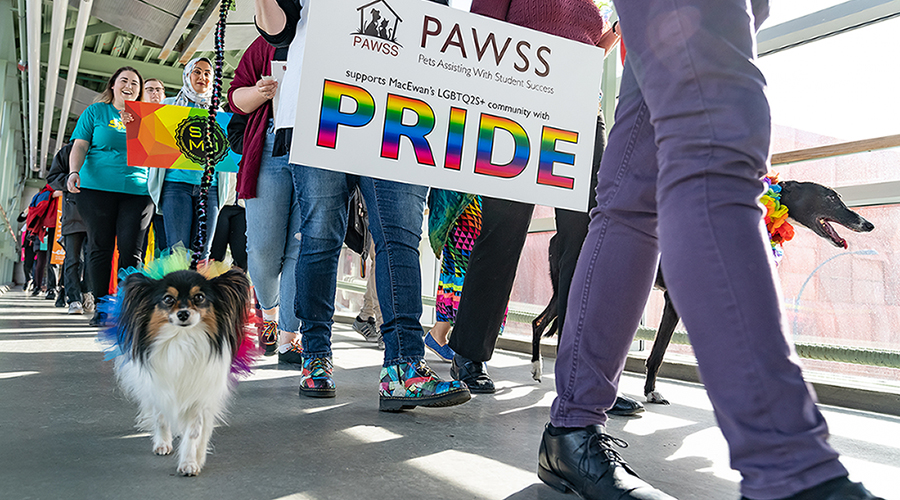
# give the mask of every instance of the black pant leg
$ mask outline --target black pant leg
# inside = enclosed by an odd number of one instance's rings
[[[119,254],[118,269],[141,266],[146,235],[155,211],[155,207],[150,196],[144,195],[133,195],[120,193],[119,209],[117,214],[116,229],[117,243]]]
[[[118,200],[117,193],[93,190],[82,188],[80,193],[75,196],[76,204],[85,224],[90,242],[88,252],[85,259],[85,269],[88,275],[90,289],[94,294],[98,298],[108,295],[113,255],[115,246],[116,224],[118,209]]]
[[[82,254],[87,233],[81,232],[64,235],[65,241],[66,253],[63,272],[67,302],[83,302],[82,278],[83,258]]]
[[[595,143],[593,156],[590,195],[590,199],[587,212],[579,212],[563,209],[555,209],[559,257],[559,278],[557,318],[558,331],[561,332],[565,317],[569,290],[581,248],[586,237],[590,220],[590,211],[597,205],[596,198],[596,188],[598,181],[598,174],[603,152],[605,148],[605,125],[602,115],[598,115],[595,132]]]
[[[229,242],[234,263],[238,267],[246,271],[247,269],[247,249],[246,226],[246,217],[244,207],[238,206],[234,206],[233,213],[230,224],[231,228]]]
[[[534,206],[530,204],[483,197],[482,208],[482,230],[475,242],[469,261],[450,345],[455,352],[474,361],[486,361],[491,358],[496,340],[505,314],[521,253],[524,245]]]
[[[225,257],[228,244],[229,244],[229,237],[231,221],[231,215],[230,206],[223,206],[219,212],[214,233],[210,245],[209,259],[222,262]]]

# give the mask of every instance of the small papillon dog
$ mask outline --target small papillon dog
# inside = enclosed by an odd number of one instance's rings
[[[173,436],[181,436],[178,451],[178,472],[185,476],[196,476],[205,464],[208,444],[215,424],[221,421],[235,384],[233,363],[245,347],[244,325],[247,321],[251,284],[242,272],[232,270],[209,280],[198,272],[184,270],[169,273],[156,280],[139,273],[132,274],[123,281],[116,327],[117,344],[123,355],[116,358],[116,373],[121,386],[140,406],[137,427],[152,434],[152,449],[156,455],[167,455],[173,451]]]

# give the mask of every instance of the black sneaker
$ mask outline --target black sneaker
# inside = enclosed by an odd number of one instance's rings
[[[546,484],[563,493],[574,491],[580,498],[593,499],[606,498],[624,500],[675,500],[674,498],[654,488],[639,478],[636,472],[632,469],[612,446],[627,447],[627,442],[606,434],[603,426],[595,425],[573,430],[553,428],[549,423],[545,428],[539,450],[538,477]]]
[[[45,297],[46,300],[55,300],[56,298],[56,294],[55,290],[51,289],[49,289]]]
[[[278,363],[291,365],[297,369],[301,369],[303,364],[302,351],[302,347],[299,338],[294,341],[278,348]]]
[[[379,335],[378,329],[377,329],[374,318],[370,318],[367,320],[362,319],[361,317],[357,316],[352,324],[352,328],[358,333],[368,342],[377,342]]]
[[[66,297],[64,293],[59,293],[57,297],[57,299],[55,303],[55,307],[66,307],[67,303],[66,302]]]
[[[264,320],[259,335],[259,345],[263,348],[264,352],[263,351],[264,356],[271,356],[275,354],[277,350],[278,334],[278,325],[277,321],[272,321]]]
[[[107,314],[99,311],[95,311],[94,315],[89,322],[89,326],[96,327],[101,327],[106,326],[107,322]]]

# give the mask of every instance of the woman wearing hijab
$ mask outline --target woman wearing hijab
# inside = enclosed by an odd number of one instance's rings
[[[198,231],[198,211],[202,170],[168,169],[152,169],[150,181],[150,191],[156,203],[158,213],[162,214],[167,245],[171,247],[179,243],[190,249]],[[208,108],[212,92],[212,66],[208,58],[195,58],[185,66],[183,74],[183,86],[175,97],[163,99],[162,104],[199,108]],[[208,258],[212,237],[215,231],[220,199],[225,200],[227,191],[227,177],[221,173],[213,178],[207,201],[207,238],[202,253],[202,259]]]

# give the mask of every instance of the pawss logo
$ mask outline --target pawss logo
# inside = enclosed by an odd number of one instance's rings
[[[397,57],[402,46],[397,40],[398,29],[403,21],[385,0],[376,0],[357,8],[359,15],[359,25],[356,31],[351,34],[353,47],[363,50]]]
[[[205,165],[207,156],[204,147],[204,138],[207,130],[208,118],[204,116],[194,115],[186,118],[179,123],[176,129],[175,140],[179,149],[185,157],[197,164]],[[226,136],[221,127],[217,125],[213,131],[212,137],[213,149],[213,164],[217,164],[224,159],[230,146]]]

